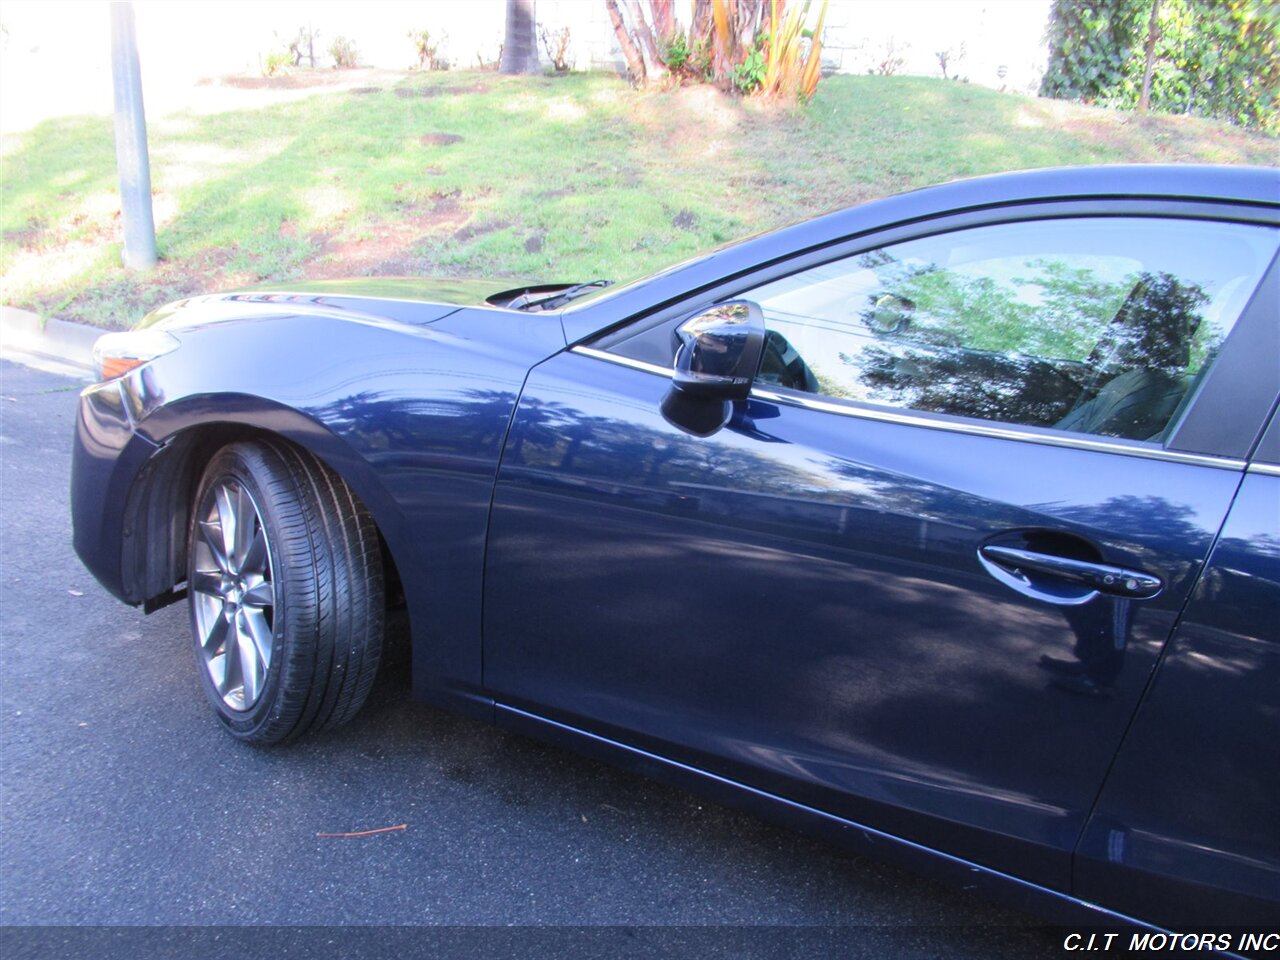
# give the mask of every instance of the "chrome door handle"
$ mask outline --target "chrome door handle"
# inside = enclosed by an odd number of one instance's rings
[[[1150,599],[1159,594],[1164,584],[1159,578],[1147,573],[1110,565],[1072,559],[1056,555],[997,545],[985,545],[978,552],[988,561],[1025,580],[1029,571],[1092,589],[1110,595],[1132,599]]]

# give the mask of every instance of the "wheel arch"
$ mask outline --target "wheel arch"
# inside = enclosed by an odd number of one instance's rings
[[[212,398],[207,395],[163,407],[138,426],[160,449],[145,462],[129,486],[122,527],[121,582],[127,601],[142,604],[148,613],[182,597],[176,589],[185,579],[187,540],[192,499],[204,470],[217,451],[234,442],[258,440],[281,442],[306,450],[343,478],[372,517],[381,542],[387,570],[389,600],[399,594],[401,570],[412,569],[411,546],[400,510],[357,450],[322,423],[297,410],[269,401],[241,396]],[[213,404],[221,414],[213,420],[199,414]]]

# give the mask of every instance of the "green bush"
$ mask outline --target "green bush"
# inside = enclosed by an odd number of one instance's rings
[[[334,61],[334,66],[340,69],[358,67],[358,53],[354,41],[340,35],[335,37],[330,46],[329,52]]]
[[[676,32],[666,48],[664,59],[669,70],[675,77],[696,82],[709,82],[714,78],[712,44],[709,38],[692,44],[683,32]]]
[[[282,76],[289,73],[293,63],[291,55],[287,51],[277,50],[266,53],[265,58],[260,58],[260,68],[263,76],[270,77]]]
[[[1280,6],[1269,0],[1159,0],[1150,100],[1152,109],[1213,117],[1275,133],[1280,132]],[[1143,81],[1149,21],[1154,0],[1055,0],[1049,28],[1050,62],[1040,88],[1041,95],[1131,109],[1138,105]]]
[[[448,35],[442,32],[434,37],[428,29],[410,30],[407,35],[413,43],[417,57],[417,67],[426,70],[447,69],[447,62],[441,55],[441,50]]]
[[[734,66],[732,72],[732,81],[735,87],[744,95],[749,95],[763,85],[767,74],[767,63],[764,48],[765,44],[759,43],[742,62]]]

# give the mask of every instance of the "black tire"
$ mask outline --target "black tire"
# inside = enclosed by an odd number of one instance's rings
[[[203,687],[221,722],[232,735],[247,742],[274,744],[349,721],[363,705],[377,673],[384,631],[384,583],[379,541],[372,518],[340,477],[302,449],[275,440],[233,443],[219,451],[208,464],[195,494],[188,536],[188,592],[195,652]]]

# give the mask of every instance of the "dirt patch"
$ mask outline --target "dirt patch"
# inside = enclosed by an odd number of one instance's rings
[[[545,235],[539,233],[533,235],[526,239],[524,246],[525,251],[529,253],[537,253],[543,250]]]
[[[381,277],[406,277],[421,276],[432,273],[431,262],[427,257],[393,257],[370,266],[359,275]]]
[[[3,240],[25,254],[36,258],[47,256],[60,257],[62,248],[71,245],[106,244],[118,239],[120,215],[118,208],[110,210],[103,209],[77,212],[54,225],[40,218],[31,218],[20,227],[4,231]],[[28,266],[40,272],[38,260],[31,260]],[[161,205],[157,196],[156,207],[158,213]],[[6,278],[12,280],[12,274]]]
[[[446,146],[463,141],[464,138],[460,135],[440,132],[434,132],[419,136],[419,142],[425,146]]]
[[[170,301],[194,295],[246,286],[260,279],[256,274],[227,270],[234,253],[227,249],[209,250],[190,260],[179,262],[160,260],[155,269],[144,276],[115,270],[108,277],[80,289],[67,300],[67,290],[27,300],[19,304],[45,314],[109,329],[128,329],[150,311]]]
[[[461,195],[461,191],[456,189],[451,191],[437,191],[432,193],[424,199],[404,200],[400,199],[393,202],[393,206],[399,211],[403,211],[408,216],[433,220],[443,213],[454,213],[460,209],[458,199]]]
[[[328,234],[312,234],[309,238],[315,251],[300,265],[304,276],[310,279],[329,279],[358,276],[392,276],[421,274],[428,265],[426,259],[412,254],[413,248],[425,241],[455,232],[472,214],[460,204],[457,193],[435,194],[426,201],[397,203],[400,213],[395,221],[363,225],[364,231],[360,236],[344,236],[340,233]]]
[[[383,88],[375,86],[366,86],[364,87],[354,87],[349,92],[353,95],[365,95],[374,94],[382,92]]]
[[[573,188],[565,187],[542,192],[537,194],[535,198],[544,200],[561,198],[572,195],[576,192]]]
[[[1018,126],[1030,128],[1050,128],[1083,142],[1124,153],[1128,162],[1191,162],[1224,164],[1268,162],[1274,154],[1275,140],[1265,135],[1192,116],[1153,115],[1145,116],[1104,110],[1063,101],[1028,100],[1020,108],[1013,122]]]
[[[159,88],[154,96],[147,97],[148,118],[160,118],[173,113],[203,115],[239,110],[257,110],[281,103],[294,102],[320,96],[344,96],[353,90],[388,90],[406,81],[407,71],[376,68],[360,68],[344,70],[301,68],[285,76],[272,77],[244,74],[208,77],[189,85],[179,83]]]
[[[481,236],[511,227],[510,221],[496,220],[481,224],[469,224],[458,230],[453,234],[453,238],[460,242],[465,242]]]
[[[396,87],[394,91],[396,96],[402,98],[422,97],[429,98],[440,96],[458,96],[472,94],[480,94],[488,91],[488,86],[480,82],[466,86],[459,85],[443,86],[424,86],[420,87],[404,86]]]
[[[695,142],[717,134],[724,134],[739,126],[744,118],[742,102],[727,95],[710,85],[693,85],[679,88],[655,99],[654,107],[671,128],[671,134],[678,138],[689,137]]]
[[[374,230],[374,236],[346,239],[331,238],[317,254],[303,262],[301,266],[305,277],[309,279],[335,279],[373,275],[378,266],[394,259],[404,260],[407,250],[420,238],[415,234],[410,234],[390,225],[381,225]]]
[[[680,210],[671,220],[672,226],[687,232],[692,232],[696,230],[699,222],[697,216],[691,211],[686,208]]]
[[[233,75],[224,76],[216,80],[201,80],[199,85],[219,84],[240,89],[298,89],[341,84],[345,79],[337,71],[311,71],[307,70],[273,77]]]
[[[46,246],[48,241],[47,223],[32,218],[23,226],[17,229],[3,231],[3,241],[27,250],[39,250]]]

